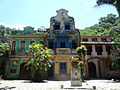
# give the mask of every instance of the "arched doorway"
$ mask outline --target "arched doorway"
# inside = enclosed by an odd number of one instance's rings
[[[20,69],[19,78],[22,79],[30,79],[31,77],[31,70],[26,68],[25,65],[27,63],[23,63],[20,65]]]
[[[101,79],[99,78],[104,78],[105,72],[105,68],[104,63],[102,59],[98,57],[93,57],[89,59],[88,60],[88,68],[89,72],[92,72],[88,74],[91,74],[88,76],[91,76],[93,71],[94,73],[96,70],[96,77],[93,78]]]
[[[88,64],[89,76],[90,79],[94,79],[97,78],[96,73],[96,67],[94,63],[93,62],[89,62]]]

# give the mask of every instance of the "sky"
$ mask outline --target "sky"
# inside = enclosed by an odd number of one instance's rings
[[[99,7],[94,7],[96,4],[96,0],[0,0],[0,24],[1,24],[7,27],[21,29],[26,26],[31,26],[35,28],[35,29],[40,28],[49,28],[50,26],[50,18],[57,15],[56,10],[63,9],[69,10],[68,15],[74,17],[75,21],[75,27],[79,29],[83,29],[87,27],[89,27],[97,23],[99,23],[98,22],[101,16],[102,17],[107,16],[107,14],[111,14],[109,13],[116,14],[118,17],[118,14],[115,8],[116,7],[114,7],[110,5],[103,5]]]

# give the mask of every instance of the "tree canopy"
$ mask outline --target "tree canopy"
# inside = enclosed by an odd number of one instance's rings
[[[96,2],[98,6],[105,4],[111,5],[115,6],[118,12],[120,18],[120,0],[97,0]]]
[[[7,43],[0,43],[0,56],[6,55],[8,50],[9,50],[9,44]]]
[[[120,35],[119,37],[120,33],[120,20],[116,15],[112,14],[109,14],[105,17],[101,17],[99,20],[98,24],[96,24],[92,26],[86,28],[80,31],[81,35],[84,36],[112,36],[115,42],[116,42],[120,43]]]
[[[45,47],[41,44],[32,44],[31,46],[30,44],[29,52],[31,52],[33,56],[31,56],[33,57],[29,59],[26,65],[30,70],[31,70],[32,74],[33,81],[40,81],[44,79],[46,75],[47,70],[50,66],[50,61],[52,58],[52,56],[51,49],[49,49],[46,47]]]

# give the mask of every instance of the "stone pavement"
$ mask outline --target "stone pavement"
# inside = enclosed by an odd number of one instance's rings
[[[28,80],[0,80],[0,90],[120,90],[120,82],[117,82],[116,80],[116,82],[112,80],[87,80],[81,84],[83,85],[79,87],[71,87],[71,82],[69,81],[47,81],[47,80],[42,83],[35,83],[31,82]]]

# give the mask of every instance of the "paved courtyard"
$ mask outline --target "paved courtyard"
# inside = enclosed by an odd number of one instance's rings
[[[116,82],[112,80],[87,80],[84,82],[83,82],[81,87],[71,87],[71,82],[69,81],[48,81],[46,80],[42,83],[33,83],[28,80],[0,80],[0,90],[120,90],[120,82]],[[92,88],[97,88],[95,89]]]

